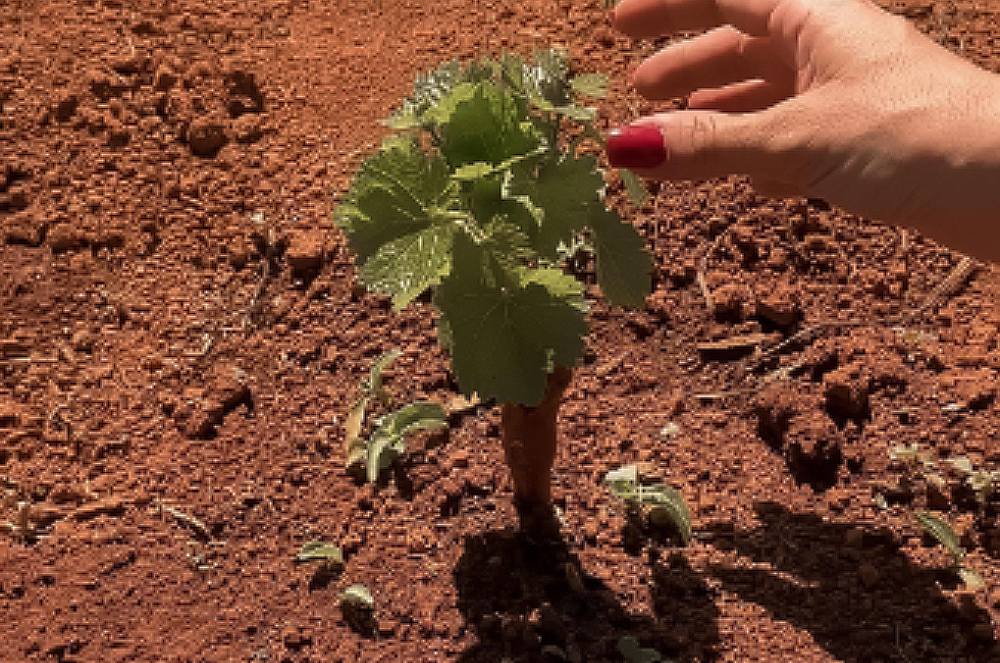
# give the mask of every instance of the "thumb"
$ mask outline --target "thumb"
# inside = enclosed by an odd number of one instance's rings
[[[626,127],[612,131],[607,140],[608,159],[612,166],[631,168],[644,177],[666,180],[699,180],[734,174],[746,174],[766,181],[789,181],[788,172],[792,167],[779,153],[776,140],[785,124],[773,107],[759,112],[738,114],[701,110],[689,110],[664,113],[643,118]]]

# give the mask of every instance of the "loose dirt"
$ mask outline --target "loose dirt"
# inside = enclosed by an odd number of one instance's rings
[[[633,44],[608,29],[601,0],[292,2],[288,0],[124,2],[117,0],[9,0],[0,15],[0,475],[5,493],[0,520],[16,523],[0,540],[0,660],[123,661],[617,661],[623,635],[684,661],[1000,661],[1000,502],[980,506],[947,464],[964,455],[980,470],[998,470],[1000,274],[985,265],[939,293],[963,258],[910,232],[846,216],[815,202],[759,198],[740,178],[697,185],[665,184],[642,210],[631,209],[617,181],[610,198],[642,232],[657,257],[656,286],[644,311],[622,313],[594,299],[588,359],[576,370],[561,411],[554,494],[562,514],[563,546],[541,546],[518,538],[496,407],[461,417],[447,436],[415,440],[394,477],[376,488],[358,484],[343,471],[343,419],[373,358],[393,347],[404,351],[386,379],[395,401],[451,398],[454,388],[427,303],[394,314],[386,301],[356,288],[350,256],[329,215],[360,161],[384,135],[378,122],[406,94],[415,75],[445,59],[562,44],[581,70],[610,73],[613,93],[600,109],[609,127],[653,109],[628,90],[627,73],[654,46]],[[683,549],[633,526],[599,482],[607,469],[638,461],[684,493],[692,508],[695,539]],[[992,1],[892,2],[936,39],[982,65],[1000,71],[1000,11]],[[912,510],[940,511],[958,530],[984,588],[963,590],[944,550],[922,535]],[[316,582],[312,567],[292,563],[300,545],[315,538],[340,544],[347,555],[343,574]],[[362,582],[373,592],[377,638],[352,631],[337,605],[340,590]],[[889,458],[894,447],[919,443],[943,468],[938,482]],[[25,502],[33,539],[21,536]]]

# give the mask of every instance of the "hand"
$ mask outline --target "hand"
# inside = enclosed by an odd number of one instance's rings
[[[687,110],[654,115],[611,134],[608,151],[612,165],[634,167],[643,176],[660,179],[701,179],[739,173],[751,175],[756,188],[766,195],[819,197],[858,214],[915,227],[960,250],[991,259],[1000,258],[1000,78],[965,61],[923,36],[904,19],[888,14],[866,0],[623,0],[614,11],[614,26],[636,38],[707,29],[707,33],[669,46],[642,63],[633,76],[639,93],[656,100],[688,96]]]

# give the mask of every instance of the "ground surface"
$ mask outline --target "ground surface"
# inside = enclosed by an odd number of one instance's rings
[[[446,58],[563,43],[581,69],[610,72],[615,86],[601,113],[615,125],[647,109],[626,89],[626,73],[650,49],[611,34],[599,0],[294,2],[287,0],[137,2],[10,0],[0,14],[0,472],[6,494],[0,521],[16,520],[17,502],[29,502],[35,541],[0,533],[0,661],[379,661],[619,660],[615,644],[626,634],[678,661],[1000,661],[1000,506],[977,504],[943,460],[965,455],[976,468],[998,470],[1000,274],[986,266],[923,306],[962,258],[911,233],[854,219],[798,201],[778,203],[756,197],[743,181],[663,186],[650,206],[627,212],[655,250],[659,272],[646,311],[624,313],[595,302],[587,362],[578,369],[562,410],[555,490],[564,521],[565,548],[540,550],[516,537],[509,479],[502,463],[496,410],[466,416],[444,438],[416,441],[396,477],[376,491],[343,473],[343,416],[373,358],[393,346],[404,351],[387,382],[396,399],[449,398],[452,386],[425,303],[399,314],[354,287],[352,264],[329,213],[363,155],[381,139],[378,122],[407,91],[415,74]],[[684,549],[645,540],[599,483],[606,470],[635,460],[683,492],[692,507],[696,539]],[[895,2],[932,36],[984,66],[1000,71],[1000,9],[993,1]],[[922,537],[910,511],[927,507],[943,513],[959,530],[984,589],[962,591],[941,547]],[[781,338],[827,321],[851,322],[784,348],[771,363],[752,356],[699,354],[696,343],[763,331]],[[378,640],[359,636],[346,625],[335,597],[355,581],[368,585],[377,605]],[[349,554],[343,575],[324,585],[291,558],[311,538],[338,542]],[[940,460],[941,486],[889,458],[892,447],[916,443]],[[710,312],[696,275],[701,268],[716,310]],[[618,184],[612,201],[627,209]]]

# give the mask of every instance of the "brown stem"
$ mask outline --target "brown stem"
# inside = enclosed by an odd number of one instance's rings
[[[557,415],[563,393],[569,384],[572,374],[572,369],[558,367],[549,375],[546,391],[541,403],[534,407],[506,403],[502,407],[502,437],[506,460],[513,478],[515,499],[523,517],[526,512],[545,513],[551,511],[551,472],[554,461],[557,443]]]

